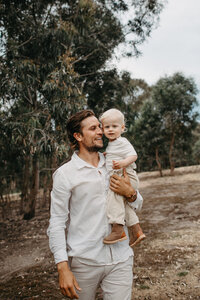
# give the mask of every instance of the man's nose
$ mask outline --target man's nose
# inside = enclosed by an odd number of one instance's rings
[[[103,132],[102,127],[101,129],[99,126],[97,134],[101,134],[102,136]]]

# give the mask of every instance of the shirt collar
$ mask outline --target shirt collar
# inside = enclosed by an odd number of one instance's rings
[[[74,152],[72,156],[72,159],[73,161],[76,165],[77,169],[80,169],[85,167],[94,168],[96,168],[82,159],[77,155],[77,152]],[[97,168],[101,168],[105,163],[105,158],[103,154],[99,152],[98,152],[100,160],[99,159],[99,163],[97,167]]]

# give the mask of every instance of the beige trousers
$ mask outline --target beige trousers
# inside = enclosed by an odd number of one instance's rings
[[[107,214],[108,220],[110,224],[114,224],[115,223],[125,225],[125,222],[127,227],[129,227],[140,222],[136,214],[134,209],[124,198],[124,197],[119,195],[115,193],[111,190],[109,189],[107,197]],[[131,182],[132,187],[137,190],[139,185],[139,180],[137,175],[135,171],[132,169],[127,168],[126,170]],[[114,173],[120,175],[118,176],[122,176],[122,171],[120,170],[115,170]]]
[[[119,263],[110,265],[96,266],[88,265],[85,263],[80,262],[77,258],[73,257],[71,263],[71,269],[79,285],[82,290],[77,292],[79,296],[79,300],[95,300],[95,296],[98,288],[101,287],[103,292],[103,300],[131,300],[132,289],[133,273],[132,269],[133,267],[133,257],[129,257],[129,259],[124,262]]]

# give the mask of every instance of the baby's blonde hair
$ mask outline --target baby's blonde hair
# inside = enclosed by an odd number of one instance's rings
[[[120,110],[113,108],[111,109],[110,109],[106,111],[101,115],[99,119],[101,123],[103,123],[105,119],[116,117],[122,125],[125,125],[124,115],[123,114]]]

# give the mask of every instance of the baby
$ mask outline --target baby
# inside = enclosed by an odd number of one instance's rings
[[[116,109],[109,109],[101,115],[100,120],[102,124],[104,134],[110,140],[106,149],[106,167],[108,172],[110,176],[115,173],[121,176],[123,172],[123,168],[126,168],[126,171],[130,179],[132,185],[135,190],[139,189],[138,188],[139,182],[136,172],[134,170],[136,167],[135,161],[137,160],[137,154],[133,147],[127,139],[121,136],[125,129],[124,115],[120,111]],[[106,237],[105,237],[103,242],[106,244],[113,244],[119,241],[127,239],[125,232],[123,227],[125,223],[129,227],[131,232],[131,236],[129,245],[132,247],[138,243],[145,238],[145,236],[139,224],[139,220],[137,216],[133,207],[121,196],[115,193],[109,189],[108,193],[107,206],[107,214],[110,224],[112,224],[112,232]]]

